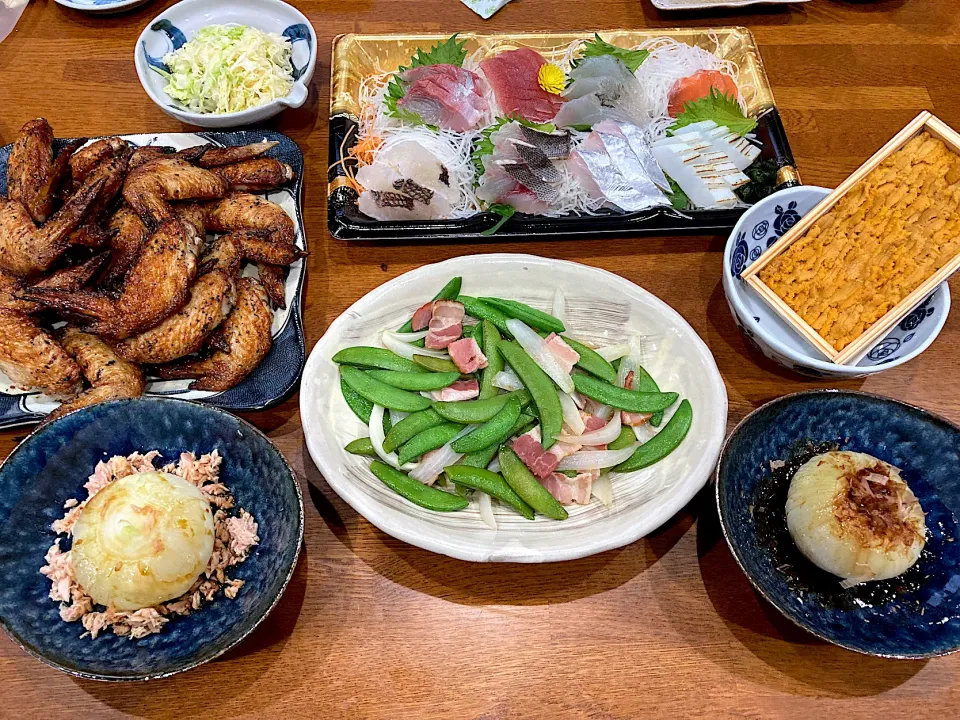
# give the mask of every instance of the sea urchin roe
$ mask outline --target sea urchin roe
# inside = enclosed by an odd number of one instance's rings
[[[878,463],[872,467],[850,470],[843,477],[844,488],[836,495],[833,511],[842,532],[853,536],[864,547],[880,547],[886,550],[908,547],[918,540],[923,540],[922,517],[918,518],[912,511],[918,503],[914,495],[900,478],[892,476],[886,464]]]
[[[838,352],[846,347],[960,252],[960,157],[941,141],[924,131],[882,162],[844,196],[801,237],[759,272],[759,278]]]

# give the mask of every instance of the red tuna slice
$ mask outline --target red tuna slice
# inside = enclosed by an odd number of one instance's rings
[[[503,52],[480,63],[481,68],[488,83],[492,88],[503,116],[520,116],[530,121],[544,123],[554,118],[564,102],[560,96],[547,92],[540,86],[538,76],[540,68],[547,62],[543,56],[528,47]]]
[[[453,361],[461,373],[468,374],[487,367],[487,359],[481,350],[475,339],[471,338],[463,338],[450,344],[447,349]]]
[[[480,78],[472,72],[453,65],[440,64],[413,68],[402,73],[400,77],[406,83],[410,83],[405,92],[404,97],[397,101],[398,108],[415,113],[427,124],[458,132],[465,132],[478,126],[488,106],[479,89]]]

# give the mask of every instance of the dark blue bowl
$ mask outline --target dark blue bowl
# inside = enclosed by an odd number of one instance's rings
[[[960,649],[960,476],[960,427],[916,407],[874,395],[844,391],[813,391],[786,396],[768,403],[745,418],[726,441],[717,470],[717,500],[722,529],[735,558],[757,590],[784,615],[818,637],[851,650],[880,657],[918,659],[944,655]],[[787,530],[784,505],[792,472],[813,454],[836,448],[868,453],[898,467],[926,513],[928,539],[918,563],[900,577],[842,589],[836,577],[817,568],[798,551]],[[788,466],[771,472],[770,461],[785,460]]]
[[[160,678],[192,668],[217,657],[244,639],[276,605],[293,573],[302,542],[304,518],[302,495],[292,470],[270,440],[250,424],[221,410],[175,399],[141,398],[111,402],[80,409],[36,430],[14,450],[0,468],[0,623],[16,643],[45,663],[79,677],[101,680],[142,680]],[[55,537],[49,525],[61,515],[65,500],[85,497],[83,485],[98,461],[111,456],[156,449],[172,461],[182,452],[206,453],[216,449],[224,457],[220,475],[240,506],[249,511],[258,522],[260,542],[247,560],[233,569],[230,576],[247,581],[233,601],[221,596],[194,614],[170,621],[160,633],[132,641],[109,633],[95,639],[81,638],[81,625],[60,621],[57,604],[48,598],[49,581],[38,572]]]

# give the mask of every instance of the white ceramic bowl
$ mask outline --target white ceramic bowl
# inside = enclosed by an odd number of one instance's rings
[[[137,7],[145,4],[151,0],[55,0],[59,5],[91,14],[97,14],[104,15],[120,13]]]
[[[832,191],[816,186],[800,186],[783,190],[758,202],[743,215],[728,239],[723,258],[723,286],[728,305],[744,337],[764,355],[784,367],[804,375],[827,378],[856,378],[880,372],[902,364],[917,356],[930,345],[941,331],[950,310],[950,296],[948,284],[944,283],[914,309],[856,365],[843,366],[832,363],[778,316],[738,275],[768,247]]]
[[[308,451],[330,486],[361,515],[386,533],[421,548],[470,561],[544,562],[574,559],[629,544],[658,528],[689,502],[712,474],[726,429],[727,399],[725,387],[709,349],[680,315],[656,297],[615,274],[575,263],[527,255],[491,254],[459,257],[413,270],[368,293],[335,320],[310,354],[301,382],[300,409]],[[476,502],[456,514],[431,512],[412,504],[389,489],[370,472],[368,458],[354,456],[342,449],[349,441],[368,434],[368,428],[353,415],[341,395],[338,367],[330,360],[337,351],[354,345],[378,345],[381,329],[399,327],[417,307],[455,276],[462,276],[465,294],[503,296],[549,309],[557,286],[566,296],[567,325],[573,337],[605,344],[623,341],[641,332],[645,338],[644,364],[664,389],[674,390],[690,400],[694,413],[693,427],[678,449],[656,465],[633,473],[613,475],[614,506],[609,510],[599,503],[571,507],[569,520],[555,521],[540,517],[531,523],[509,509],[495,508],[498,528],[495,532],[482,523]]]
[[[144,90],[165,113],[185,123],[210,128],[226,128],[259,123],[290,107],[300,107],[307,100],[309,84],[316,64],[317,38],[309,21],[299,10],[280,0],[181,0],[159,15],[145,28],[138,39],[134,54],[137,73]],[[150,66],[162,67],[162,56],[186,43],[200,29],[211,24],[241,24],[290,37],[293,47],[294,84],[288,96],[244,111],[222,114],[202,114],[189,111],[167,95],[163,89],[167,81]]]

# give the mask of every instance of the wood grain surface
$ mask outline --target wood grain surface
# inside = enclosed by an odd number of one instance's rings
[[[105,684],[72,679],[34,661],[6,638],[0,638],[0,717],[20,717],[481,718],[796,717],[955,717],[960,700],[960,655],[927,662],[881,661],[826,645],[796,628],[755,595],[725,546],[705,493],[649,539],[583,561],[537,566],[470,565],[406,546],[374,529],[333,494],[305,452],[296,395],[275,409],[246,416],[269,433],[297,469],[307,497],[306,546],[291,586],[270,619],[230,655],[189,673],[147,685]],[[326,233],[325,186],[330,41],[338,33],[561,30],[682,25],[746,25],[755,32],[803,179],[832,188],[919,112],[926,108],[960,128],[960,17],[955,0],[815,0],[806,4],[710,12],[660,13],[646,0],[516,0],[486,23],[456,0],[294,0],[320,35],[319,60],[309,102],[272,123],[299,143],[306,156],[305,218],[311,253],[305,309],[309,348],[348,305],[385,281],[424,263],[472,252],[522,251],[604,267],[644,287],[678,309],[711,347],[730,394],[730,427],[763,402],[786,393],[827,386],[861,389],[915,403],[960,422],[960,312],[954,312],[937,342],[912,363],[865,381],[822,384],[789,375],[749,351],[731,319],[721,291],[722,237],[672,237],[462,245],[380,246],[337,243]],[[160,112],[139,87],[131,56],[139,31],[170,2],[156,2],[121,16],[95,17],[60,7],[49,0],[33,0],[12,37],[0,45],[0,143],[10,142],[25,119],[45,115],[60,136],[188,130]],[[26,431],[0,432],[0,451],[5,456]]]

